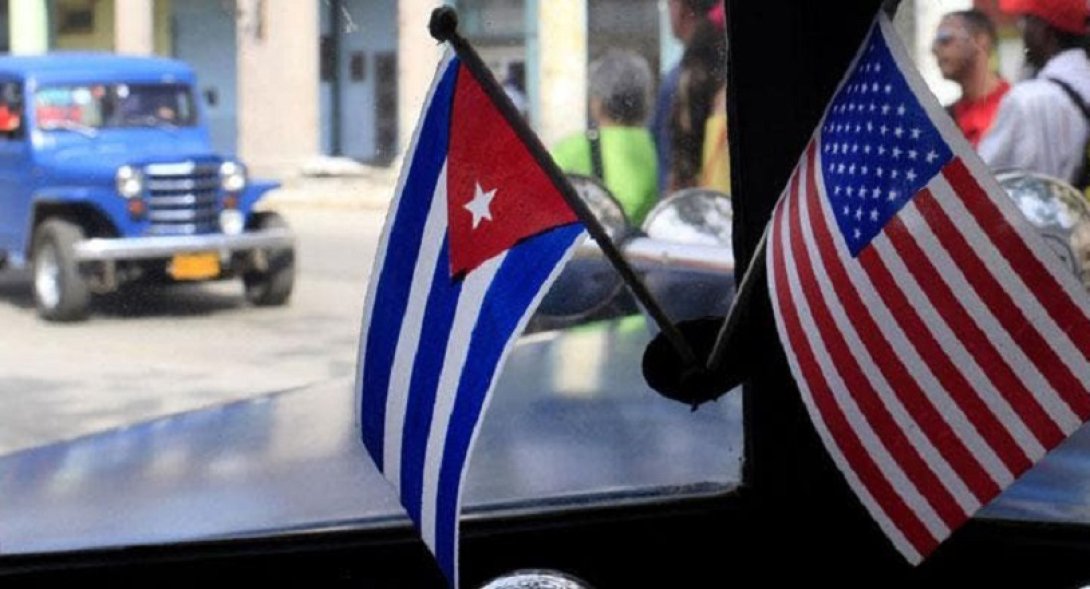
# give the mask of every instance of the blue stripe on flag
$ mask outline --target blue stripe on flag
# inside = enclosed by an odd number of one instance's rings
[[[360,407],[363,442],[381,471],[383,467],[384,428],[390,372],[412,283],[413,271],[417,261],[423,231],[438,178],[447,156],[449,141],[450,117],[460,61],[453,58],[436,89],[418,135],[411,168],[406,178],[397,209],[397,215],[386,244],[398,244],[384,252],[385,260],[375,295],[367,338]],[[438,206],[446,206],[445,201],[437,201]]]
[[[438,384],[444,361],[463,281],[450,279],[449,238],[445,238],[439,254],[422,324],[422,334],[414,362],[402,437],[401,484],[401,500],[414,522],[419,522],[421,517],[422,483],[425,458],[435,405]],[[437,206],[445,205],[445,199],[437,199]]]
[[[449,579],[455,579],[455,538],[459,489],[470,443],[499,361],[516,328],[545,282],[573,242],[585,230],[580,223],[560,227],[524,241],[511,249],[495,277],[481,307],[479,318],[469,345],[468,361],[462,373],[447,435],[439,476],[436,512],[435,554],[441,568]]]

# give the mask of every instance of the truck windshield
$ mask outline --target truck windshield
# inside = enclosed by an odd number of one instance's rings
[[[117,84],[113,85],[92,84],[88,85],[64,85],[43,87],[37,91],[34,100],[35,116],[38,128],[46,130],[83,128],[185,126],[196,125],[197,119],[190,88],[181,84]]]

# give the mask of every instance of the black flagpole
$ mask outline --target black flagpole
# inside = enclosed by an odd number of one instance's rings
[[[645,308],[686,366],[691,370],[700,371],[703,367],[685,338],[669,318],[610,239],[602,226],[568,181],[540,141],[519,113],[474,49],[457,33],[458,21],[457,11],[450,7],[444,6],[435,9],[431,14],[429,29],[432,36],[440,42],[448,42],[462,61],[497,107],[502,115],[542,168],[568,204],[580,218],[607,258],[621,276],[633,294]]]
[[[729,348],[736,336],[744,330],[743,321],[753,298],[753,294],[766,280],[766,263],[765,256],[768,231],[767,226],[747,269],[739,285],[737,294],[719,331],[713,347],[706,361],[706,367],[709,372],[716,373],[721,370]]]
[[[730,349],[734,341],[746,328],[743,323],[755,290],[766,283],[766,243],[768,236],[768,226],[766,225],[746,272],[743,277],[732,305],[719,331],[712,349],[706,360],[707,371],[712,374],[719,373],[723,368],[729,351],[736,353],[738,348]],[[901,0],[884,0],[882,8],[891,19],[894,17]],[[743,374],[733,374],[737,378],[743,378]]]

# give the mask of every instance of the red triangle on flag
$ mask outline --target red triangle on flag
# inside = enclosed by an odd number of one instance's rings
[[[451,269],[452,277],[471,271],[487,260],[514,246],[519,241],[558,226],[575,222],[577,218],[556,187],[468,69],[463,65],[459,69],[452,110],[447,166],[447,190]]]

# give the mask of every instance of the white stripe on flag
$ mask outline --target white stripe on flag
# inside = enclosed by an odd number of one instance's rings
[[[1018,446],[1030,458],[1044,454],[1043,447],[1008,401],[998,393],[989,377],[965,347],[955,331],[948,325],[934,306],[885,235],[880,234],[871,245],[896,282],[904,286],[901,291],[935,337],[944,354],[949,357],[962,375],[969,381],[978,397],[997,418],[1007,427]],[[1002,484],[1004,479],[996,479]]]
[[[422,241],[412,279],[410,292],[391,368],[386,407],[383,452],[384,473],[399,495],[401,490],[400,477],[404,425],[413,370],[422,333],[423,322],[435,272],[444,240],[425,237]],[[446,195],[447,191],[447,166],[445,162],[438,177],[423,231],[423,236],[437,236],[446,231],[447,221]]]
[[[950,218],[959,220],[959,229],[974,252],[984,263],[1025,316],[1027,320],[1077,379],[1084,383],[1090,382],[1090,367],[1081,351],[1076,348],[1067,332],[1058,325],[1040,304],[1032,291],[1013,270],[1008,262],[985,234],[959,198],[953,193],[953,189],[940,173],[932,183],[931,187],[936,200]],[[1064,416],[1072,421],[1057,421],[1065,432],[1069,432],[1080,426],[1082,422],[1073,412],[1067,411]],[[1056,398],[1051,401],[1067,409],[1067,404],[1061,399]]]
[[[435,544],[436,505],[440,470],[443,460],[448,428],[454,407],[455,397],[466,361],[472,334],[478,320],[480,307],[491,284],[507,255],[506,252],[485,262],[465,276],[452,324],[449,338],[437,387],[435,407],[427,442],[423,475],[420,529],[425,542],[434,552]]]
[[[945,390],[904,332],[896,315],[876,293],[875,286],[856,261],[845,254],[848,250],[842,234],[836,230],[837,224],[822,184],[819,180],[816,184],[824,218],[835,245],[836,252],[853,286],[862,299],[867,311],[878,324],[887,328],[882,334],[893,348],[909,373],[938,412],[992,479],[1000,486],[1005,486],[1014,480],[1013,475],[962,409]],[[955,366],[962,369],[972,363],[952,333],[938,335],[937,340],[953,347],[963,355],[959,358],[950,353]],[[1020,437],[1014,438],[1022,445],[1022,437],[1031,449],[1040,449],[1040,444],[1018,420]],[[979,383],[974,380],[975,374],[962,374],[978,391],[982,385],[989,391],[992,384],[981,374],[977,375],[983,382]],[[1005,411],[1001,418],[1019,420],[1007,404],[1000,399],[1000,409]],[[805,227],[812,227],[811,223],[804,223]],[[807,221],[810,214],[807,208]]]
[[[876,364],[848,316],[827,274],[821,267],[819,249],[812,232],[813,228],[806,198],[802,197],[797,204],[801,221],[802,235],[794,238],[803,240],[804,246],[811,257],[811,266],[818,265],[813,271],[826,307],[830,312],[836,325],[844,336],[850,352],[859,364],[864,375],[876,392],[882,405],[887,408],[897,428],[904,432],[906,438],[956,501],[961,510],[970,515],[980,507],[980,503],[940,452],[925,435],[920,426],[908,412]],[[799,192],[804,195],[807,189],[805,183],[801,183]],[[867,312],[864,308],[855,312]],[[804,163],[802,169],[808,168]]]
[[[795,379],[816,430],[830,456],[849,485],[889,539],[906,558],[912,562],[920,562],[921,555],[875,497],[848,460],[826,422],[822,418],[809,381],[801,377]],[[777,284],[776,272],[771,269],[767,272],[772,302],[776,310],[774,317],[780,334],[792,333],[786,324],[786,314],[776,293],[782,291],[786,286]],[[801,376],[803,373],[798,355],[799,351],[785,344],[785,352],[793,374]],[[770,264],[782,256],[779,243],[773,238],[776,232],[772,232],[766,244],[767,250],[766,254]],[[787,216],[789,198],[782,198],[773,213],[773,220]]]
[[[1090,317],[1090,300],[1085,287],[1079,279],[1065,269],[1063,264],[1056,264],[1055,255],[1043,239],[1026,220],[1024,216],[1009,199],[996,199],[995,203],[1009,227],[1018,236],[1018,240],[1026,244],[1028,250],[1066,294],[1072,304],[1080,310],[1084,316]],[[965,165],[974,179],[990,194],[1005,194],[1005,190],[1000,186],[992,173],[975,158],[966,158]]]
[[[426,117],[422,113],[415,127],[399,174],[393,200],[387,213],[368,281],[361,327],[354,388],[356,394],[355,413],[354,417],[357,431],[361,430],[362,406],[361,408],[363,377],[365,370],[366,358],[365,354],[378,287],[386,261],[389,256],[388,245],[399,212],[403,194],[412,166],[412,160],[417,148]],[[436,69],[436,73],[427,94],[421,113],[429,112],[437,87],[455,55],[452,49],[447,49]]]
[[[808,340],[821,371],[829,385],[835,399],[853,431],[874,461],[883,477],[891,484],[894,490],[917,516],[933,537],[941,539],[949,536],[949,529],[899,465],[865,418],[865,414],[848,391],[848,387],[834,363],[812,313],[810,303],[802,288],[797,270],[799,261],[794,258],[789,241],[797,238],[792,233],[790,226],[785,224],[782,231],[782,255],[789,270],[787,275],[791,298],[795,301],[804,336]]]
[[[927,258],[953,291],[957,293],[964,309],[994,344],[1019,379],[1034,396],[1053,422],[1060,425],[1080,423],[1078,418],[1056,393],[1039,369],[1026,355],[1024,351],[989,310],[979,293],[975,290],[949,256],[936,254],[946,250],[922,217],[915,203],[910,202],[902,210],[900,214],[915,240],[924,252]],[[1042,455],[1029,455],[1033,461]]]

